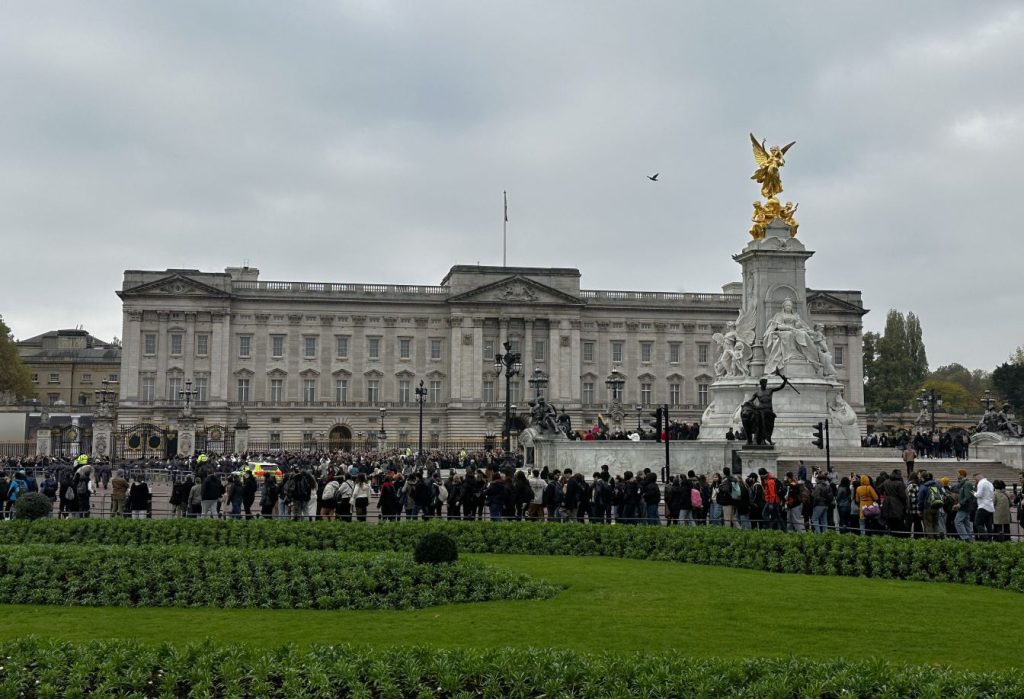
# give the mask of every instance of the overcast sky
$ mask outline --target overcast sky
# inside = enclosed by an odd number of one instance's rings
[[[19,340],[58,327],[83,326],[105,340],[121,333],[120,288],[123,269],[197,268],[211,272],[247,262],[269,280],[437,284],[452,264],[501,264],[502,190],[509,190],[509,265],[579,267],[584,289],[717,291],[740,274],[731,257],[749,241],[751,203],[758,195],[747,132],[776,144],[798,141],[787,157],[783,198],[799,202],[800,238],[817,254],[807,262],[809,287],[863,290],[866,329],[881,330],[889,307],[920,314],[931,367],[954,362],[990,370],[1023,342],[1020,203],[1024,144],[1024,12],[1020,2],[785,2],[394,2],[189,2],[9,1],[0,3],[0,217],[4,256],[0,312]]]

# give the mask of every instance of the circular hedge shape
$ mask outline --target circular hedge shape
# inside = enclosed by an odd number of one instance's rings
[[[452,537],[446,534],[438,532],[432,532],[426,534],[418,540],[414,548],[414,560],[418,563],[438,564],[443,563],[455,563],[458,559],[458,549],[456,543]]]
[[[31,520],[40,519],[48,516],[52,513],[53,506],[52,502],[45,496],[39,493],[28,493],[18,498],[15,504],[15,519],[22,519]]]

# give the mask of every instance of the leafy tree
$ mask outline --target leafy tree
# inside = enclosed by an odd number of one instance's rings
[[[1019,412],[1024,410],[1024,363],[1003,363],[992,372],[992,383],[994,391],[1006,401],[1012,405],[1015,411]]]
[[[923,338],[923,334],[919,319],[913,312],[908,312],[905,323],[911,375],[916,383],[924,380],[928,373],[928,363]]]
[[[977,401],[981,398],[986,390],[991,390],[991,374],[982,370],[970,370],[958,363],[942,366],[929,374],[929,379],[939,381],[955,383],[967,390],[975,401],[969,412],[976,412],[981,409]]]
[[[1011,355],[1009,360],[1011,364],[1024,365],[1024,345],[1017,347]]]
[[[911,403],[918,384],[915,375],[907,333],[906,319],[899,311],[889,310],[884,331],[877,344],[877,358],[874,363],[874,374],[871,393],[874,401],[873,408],[887,412],[894,412],[906,409]]]
[[[930,377],[923,382],[923,389],[934,389],[935,393],[943,399],[942,410],[936,412],[947,412],[959,414],[974,413],[978,411],[979,405],[974,395],[964,386],[953,381]]]
[[[24,399],[35,395],[35,389],[31,380],[30,373],[18,354],[12,333],[0,316],[0,397],[4,396],[18,400]]]
[[[865,387],[865,405],[871,407],[875,405],[874,396],[874,390],[877,385],[876,364],[878,353],[877,348],[880,338],[877,332],[868,331],[863,334],[863,367]]]

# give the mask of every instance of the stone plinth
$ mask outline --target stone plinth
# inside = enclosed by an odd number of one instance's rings
[[[115,422],[114,418],[105,415],[101,417],[94,417],[92,424],[93,436],[92,444],[93,446],[93,454],[98,458],[108,459],[112,456],[113,442],[113,435]]]
[[[178,417],[177,424],[178,433],[177,446],[177,456],[185,458],[191,457],[195,454],[196,438],[196,426],[200,420],[190,415],[183,415]]]
[[[759,445],[744,445],[739,454],[741,462],[741,474],[757,473],[759,469],[763,468],[770,473],[777,475],[777,469],[778,455],[775,449],[771,446]]]
[[[990,432],[985,432],[972,435],[970,447],[970,458],[986,461],[998,461],[1014,468],[1024,470],[1024,439],[1010,437]]]

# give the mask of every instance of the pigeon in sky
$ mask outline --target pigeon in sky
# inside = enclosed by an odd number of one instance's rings
[[[658,177],[660,173],[654,173],[656,174],[647,176],[648,179],[655,182],[658,181]]]

